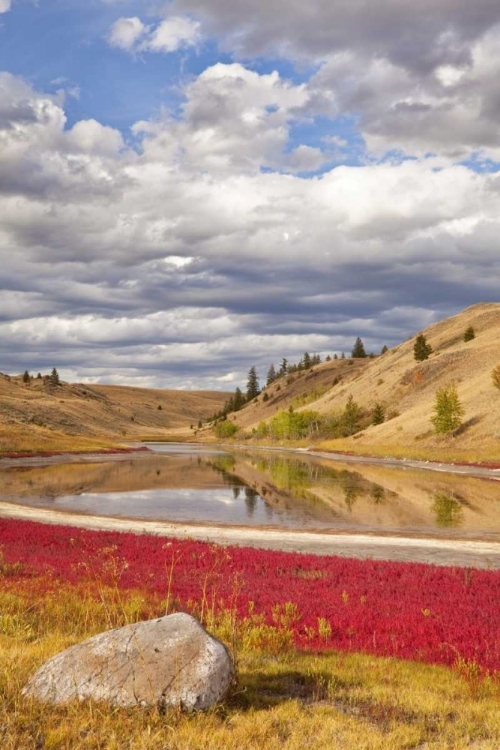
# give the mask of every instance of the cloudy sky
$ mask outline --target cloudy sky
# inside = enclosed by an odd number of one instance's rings
[[[297,362],[303,352],[349,352],[358,334],[369,351],[396,344],[430,323],[480,301],[498,301],[500,243],[500,2],[494,0],[205,0],[0,0],[0,371],[45,373],[55,365],[64,379],[164,387],[235,389],[254,363],[264,380],[268,365],[285,357]]]

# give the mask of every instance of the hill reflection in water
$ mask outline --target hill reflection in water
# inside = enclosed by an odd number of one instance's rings
[[[227,452],[204,447],[168,446],[151,455],[129,458],[119,462],[55,464],[39,467],[12,468],[1,471],[2,499],[34,506],[87,514],[189,523],[265,526],[324,531],[435,536],[500,540],[500,486],[496,482],[456,475],[378,466],[346,464],[287,453],[238,450]]]

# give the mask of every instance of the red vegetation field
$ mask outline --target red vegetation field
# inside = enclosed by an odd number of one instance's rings
[[[237,548],[223,548],[203,543],[129,534],[89,531],[10,520],[0,520],[0,548],[3,553],[3,563],[0,556],[0,579],[3,588],[24,586],[40,595],[57,585],[85,580],[97,584],[109,584],[175,600],[177,608],[199,609],[201,602],[218,610],[233,609],[242,620],[251,614],[260,615],[270,625],[283,624],[292,630],[296,646],[303,649],[357,651],[429,662],[452,664],[459,660],[474,662],[485,670],[500,671],[500,572],[376,561],[363,561]]]

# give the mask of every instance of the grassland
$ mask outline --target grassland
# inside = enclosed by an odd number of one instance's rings
[[[363,455],[389,456],[448,461],[494,461],[498,456],[500,447],[496,403],[500,401],[500,392],[493,386],[491,372],[499,363],[500,303],[476,305],[455,316],[430,326],[423,331],[433,351],[427,361],[415,362],[413,350],[414,337],[374,358],[334,360],[281,378],[270,385],[265,392],[242,410],[231,417],[239,429],[234,440],[255,439],[260,424],[267,423],[276,415],[291,408],[297,411],[312,410],[322,415],[339,415],[351,394],[365,416],[365,427],[351,437],[331,439],[326,436],[310,436],[297,444],[314,446],[323,450],[346,451]],[[459,399],[465,410],[463,425],[449,436],[436,436],[430,421],[434,407],[436,390],[451,382],[456,382]],[[386,418],[384,423],[376,426],[370,424],[370,415],[376,403],[382,404]],[[464,334],[469,326],[474,327],[476,337],[465,343]],[[206,428],[201,434],[210,435]]]
[[[480,664],[491,657],[496,645],[495,628],[481,635],[467,609],[466,599],[479,615],[488,605],[496,622],[497,597],[491,592],[500,584],[500,573],[438,570],[424,566],[372,563],[378,571],[378,583],[368,563],[243,550],[225,550],[195,542],[169,542],[125,535],[41,527],[17,522],[3,522],[3,553],[0,565],[0,740],[5,750],[150,750],[253,749],[344,748],[348,750],[455,749],[494,750],[500,745],[500,673]],[[154,709],[123,710],[89,702],[53,708],[22,698],[21,688],[39,665],[53,654],[100,631],[179,609],[193,612],[234,652],[239,679],[227,701],[205,714],[188,716]],[[378,590],[386,598],[378,599],[368,619],[383,643],[384,622],[390,623],[385,649],[394,647],[389,634],[401,624],[401,634],[411,626],[401,620],[402,612],[413,610],[417,630],[408,634],[411,661],[358,652],[360,647],[338,636],[347,629],[336,626],[337,609],[350,628],[365,627],[365,619],[356,614]],[[464,636],[471,646],[487,644],[481,660],[458,652],[444,665],[418,662],[419,650],[433,632],[451,643]],[[304,629],[303,622],[327,602],[322,586],[327,585],[336,603],[329,618],[318,619],[315,634]],[[255,595],[255,603],[244,617],[240,604]],[[457,613],[463,610],[462,628],[455,629]],[[420,584],[411,585],[408,576],[421,576]],[[259,591],[258,579],[273,591]],[[355,592],[364,587],[365,603]],[[305,593],[302,603],[296,598],[299,589]],[[439,661],[443,655],[438,649],[432,658]],[[431,605],[421,612],[423,598]],[[339,646],[329,645],[329,639],[337,639]],[[452,582],[463,591],[458,596]]]
[[[148,437],[150,439],[182,438],[193,434],[190,428],[216,411],[225,401],[227,393],[205,391],[193,392],[61,383],[55,387],[45,378],[33,378],[28,385],[19,377],[0,375],[0,453],[60,451],[95,451]]]
[[[298,412],[309,409],[324,416],[340,414],[351,394],[365,416],[363,428],[351,437],[331,439],[326,435],[311,435],[297,445],[314,445],[324,450],[347,451],[358,454],[452,461],[494,461],[498,454],[500,437],[494,405],[500,394],[492,384],[491,373],[499,362],[498,335],[500,328],[500,303],[476,305],[455,316],[430,326],[423,331],[433,351],[428,361],[416,362],[413,355],[413,337],[383,354],[372,358],[335,360],[280,378],[242,410],[231,417],[238,429],[235,441],[254,441],[260,424],[291,408]],[[203,423],[222,407],[229,394],[218,392],[189,392],[93,385],[63,384],[53,387],[47,379],[32,379],[27,386],[20,377],[0,376],[0,451],[93,450],[136,440],[215,440],[214,431],[208,426],[197,429],[200,419]],[[431,423],[436,391],[453,380],[457,385],[458,395],[466,413],[462,426],[450,436],[436,437]],[[370,424],[370,415],[377,402],[385,411],[385,423],[375,426]],[[476,338],[465,343],[463,334],[472,325]]]

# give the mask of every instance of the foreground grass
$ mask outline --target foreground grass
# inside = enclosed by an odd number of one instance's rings
[[[203,714],[162,713],[156,709],[126,710],[88,702],[55,708],[21,698],[22,686],[41,663],[55,653],[102,630],[139,619],[157,616],[170,609],[169,602],[138,591],[120,591],[115,587],[61,584],[39,594],[31,585],[13,585],[5,566],[0,598],[0,746],[5,750],[162,750],[274,749],[278,746],[288,750],[345,748],[354,750],[447,749],[497,749],[500,745],[500,680],[480,673],[472,663],[458,663],[454,669],[355,654],[306,654],[295,651],[286,623],[271,629],[253,621],[238,622],[230,610],[216,616],[207,611],[207,626],[233,649],[238,666],[238,683],[225,704]]]

